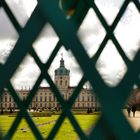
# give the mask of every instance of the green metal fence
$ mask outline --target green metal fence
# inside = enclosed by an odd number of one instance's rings
[[[122,107],[126,101],[134,83],[140,85],[139,75],[140,73],[140,51],[139,49],[133,61],[130,61],[128,57],[127,57],[118,41],[114,35],[114,30],[129,4],[130,2],[134,3],[139,13],[140,11],[140,4],[138,0],[125,0],[120,9],[112,24],[109,26],[105,19],[93,0],[62,0],[63,10],[59,7],[59,0],[38,0],[38,3],[31,16],[24,28],[21,27],[14,16],[4,0],[0,0],[0,7],[3,7],[5,11],[19,35],[19,38],[13,50],[4,65],[0,66],[0,94],[5,87],[9,90],[14,100],[20,109],[20,111],[17,116],[11,127],[5,137],[0,139],[11,139],[15,132],[19,124],[23,118],[25,118],[31,129],[35,137],[40,140],[43,138],[27,111],[27,109],[32,100],[35,95],[38,88],[42,80],[45,78],[50,85],[51,88],[57,99],[60,103],[62,107],[62,113],[56,123],[54,127],[48,137],[49,140],[54,139],[57,132],[66,117],[68,118],[75,129],[80,139],[85,140],[91,139],[100,140],[108,139],[111,140],[136,140],[140,139],[140,132],[135,132],[128,123],[121,110]],[[61,94],[47,72],[52,62],[62,45],[64,45],[67,50],[71,50],[76,59],[84,73],[84,75],[74,92],[70,99],[66,102],[61,96]],[[89,136],[84,133],[70,110],[72,106],[82,87],[87,80],[91,83],[95,92],[99,99],[102,106],[102,112],[101,116],[93,130],[91,132]],[[115,87],[110,87],[105,84],[97,70],[96,71],[95,65],[100,55],[104,49],[109,39],[113,42],[120,55],[127,66],[127,71],[125,75],[119,84]],[[85,17],[89,9],[89,8],[93,8],[95,12],[106,32],[106,34],[98,50],[93,58],[89,58],[82,45],[79,38],[77,36],[77,31]],[[21,101],[17,95],[16,91],[10,82],[11,78],[21,62],[28,52],[33,57],[41,72],[37,80],[25,102]],[[33,48],[32,44],[36,39],[42,29],[46,23],[50,23],[59,37],[59,40],[46,64],[42,63]],[[68,13],[71,18],[67,19],[66,16]]]

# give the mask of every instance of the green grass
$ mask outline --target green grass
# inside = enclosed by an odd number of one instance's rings
[[[51,130],[55,124],[59,116],[60,115],[53,115],[50,117],[34,117],[32,118],[37,126],[40,132],[45,139],[49,134]],[[63,123],[63,124],[59,130],[55,138],[55,140],[75,140],[79,137],[78,136],[75,130],[67,118],[66,118]],[[13,137],[13,140],[23,140],[28,139],[33,140],[35,139],[34,136],[31,131],[30,128],[27,123],[26,120],[23,119],[17,129]],[[79,124],[84,132],[88,133],[88,131],[92,125],[94,125],[99,117],[99,115],[75,115],[75,117],[77,120]],[[2,115],[4,116],[0,116],[0,126],[3,136],[6,134],[15,118],[16,117],[8,117],[8,115]]]

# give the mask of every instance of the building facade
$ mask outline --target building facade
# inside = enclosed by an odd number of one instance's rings
[[[44,110],[53,108],[60,109],[61,109],[61,105],[60,104],[57,100],[50,87],[39,87],[38,90],[29,107],[29,109],[40,110]],[[60,61],[60,66],[54,72],[55,75],[54,82],[57,86],[64,100],[68,100],[73,93],[76,87],[71,87],[70,84],[70,70],[68,70],[65,66],[63,58],[63,56]],[[92,89],[82,88],[79,95],[74,103],[72,107],[72,109],[96,109],[99,105],[97,102],[95,95]],[[11,110],[18,109],[18,107],[9,93],[8,90],[5,89],[3,94],[0,98],[0,109],[3,110],[7,110],[5,111]],[[30,92],[30,90],[22,89],[23,90],[18,90],[16,91],[21,100],[26,100],[27,97]]]

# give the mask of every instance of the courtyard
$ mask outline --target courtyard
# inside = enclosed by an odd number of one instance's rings
[[[32,117],[33,120],[40,132],[43,137],[46,138],[49,134],[56,122],[59,117],[59,115],[51,115],[53,116],[43,117]],[[71,124],[69,120],[69,119],[66,118],[62,124],[62,125],[57,134],[56,135],[55,139],[58,140],[75,140],[79,137],[78,136],[75,130]],[[92,114],[88,115],[75,115],[75,117],[78,123],[81,127],[82,131],[83,130],[87,135],[92,125],[94,126],[98,119],[100,115],[95,115]],[[35,138],[32,132],[25,119],[22,119],[22,120],[15,133],[12,139],[15,140],[23,140],[27,139],[34,140]],[[0,126],[1,132],[3,136],[7,133],[15,118],[14,116],[5,115],[1,115],[0,118]]]

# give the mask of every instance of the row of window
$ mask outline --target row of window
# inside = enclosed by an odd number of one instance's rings
[[[30,108],[35,108],[33,107],[38,108],[43,108],[46,107],[44,108],[51,107],[59,107],[60,106],[59,103],[40,103],[36,104],[32,103],[30,106]],[[75,103],[74,102],[73,107],[94,107],[94,103]],[[13,108],[17,108],[17,105],[15,103],[13,104],[10,103],[9,105],[8,103],[2,104],[1,102],[0,107],[1,108],[8,108],[12,107]]]
[[[36,93],[39,95],[52,95],[52,93],[51,92],[47,93],[45,92]],[[23,96],[27,96],[28,93],[20,92],[22,93],[18,93],[18,94]],[[7,94],[9,97],[9,94],[6,93],[5,92],[3,97],[7,97]],[[2,98],[2,97],[1,96],[1,98]]]
[[[81,96],[80,98],[80,96],[75,100],[79,101],[83,101],[81,102],[88,101],[95,101],[94,97],[93,96],[89,96],[85,97],[86,96]]]
[[[62,86],[63,84],[66,86],[68,86],[68,83],[66,79],[65,82],[66,83],[62,83],[65,81],[61,80],[60,81],[60,82],[56,80],[56,85],[58,85]]]
[[[2,96],[0,99],[0,102],[9,102],[7,101],[12,102],[13,102],[13,100],[10,96],[9,98],[5,97],[3,98]]]
[[[0,107],[2,108],[3,107],[7,107],[5,108],[10,107],[16,107],[16,104],[15,103],[11,104],[13,103],[6,104],[8,103],[2,104],[1,102]]]
[[[50,97],[44,96],[45,97],[41,96],[40,97],[38,96],[37,95],[35,100],[36,102],[41,101],[39,102],[46,101],[44,102],[49,101],[57,101],[57,99],[53,96],[48,96]],[[80,95],[77,99],[77,101],[84,101],[82,102],[87,101],[94,101],[94,97],[93,96],[89,96],[85,97],[86,96],[81,96],[80,98]],[[8,98],[6,97],[2,98],[1,96],[0,101],[1,102],[9,102],[7,101],[11,102],[14,100],[10,97]],[[63,96],[62,94],[63,98],[67,99],[66,95],[64,98],[64,94]],[[24,101],[26,97],[24,95],[23,99]]]
[[[57,99],[53,96],[48,96],[50,97],[45,96],[43,99],[43,96],[38,97],[37,95],[35,98],[35,100],[36,102],[41,101],[39,102],[46,101],[44,102],[51,101],[57,101]]]

